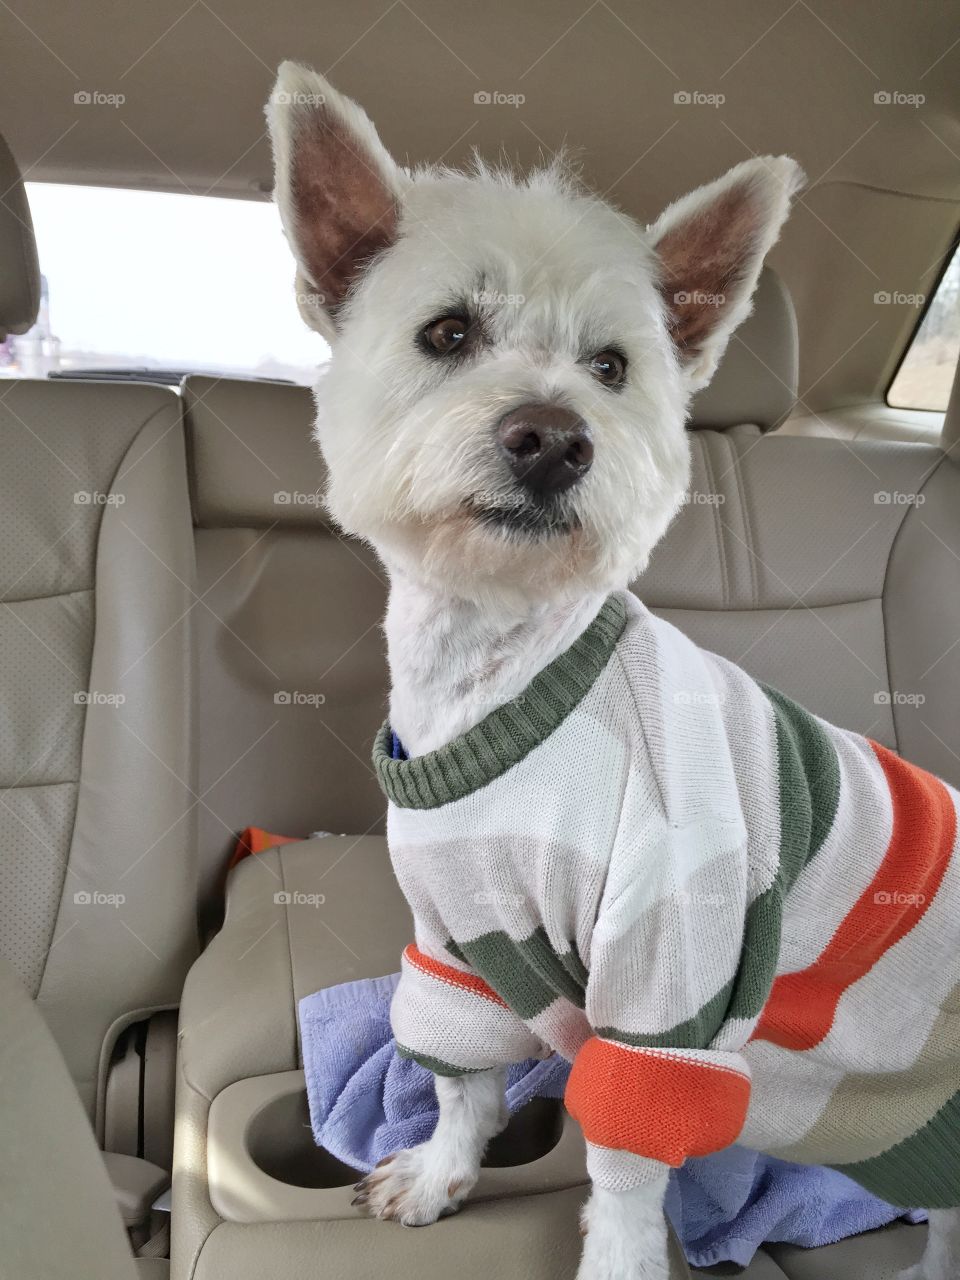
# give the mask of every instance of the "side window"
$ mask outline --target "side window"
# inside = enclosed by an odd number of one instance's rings
[[[27,334],[0,341],[0,378],[105,371],[171,371],[170,380],[185,372],[286,379],[310,384],[329,355],[328,345],[302,322],[295,300],[293,259],[283,236],[277,211],[268,201],[31,182],[26,184],[36,233],[42,277],[42,298],[38,321]]]
[[[888,390],[887,401],[892,407],[940,411],[946,410],[960,348],[960,248],[957,248],[948,266]]]

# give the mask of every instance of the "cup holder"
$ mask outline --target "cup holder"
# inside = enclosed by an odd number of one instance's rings
[[[246,1145],[253,1162],[267,1175],[291,1186],[316,1189],[328,1189],[353,1185],[363,1175],[315,1144],[311,1126],[306,1091],[284,1093],[262,1108],[250,1121]]]
[[[207,1173],[211,1204],[223,1220],[244,1223],[314,1220],[353,1220],[362,1215],[351,1205],[352,1187],[361,1174],[314,1144],[302,1070],[242,1079],[226,1087],[212,1102],[207,1125]],[[504,1131],[491,1142],[471,1200],[478,1201],[545,1192],[583,1185],[586,1177],[582,1135],[557,1099],[537,1098],[511,1117]]]
[[[531,1163],[544,1157],[557,1145],[563,1132],[564,1114],[560,1099],[538,1097],[531,1100],[512,1116],[504,1130],[493,1139],[489,1145],[483,1164],[484,1168],[509,1168]]]

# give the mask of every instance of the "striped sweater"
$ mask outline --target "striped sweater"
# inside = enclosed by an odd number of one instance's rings
[[[406,951],[391,1017],[400,1051],[442,1074],[462,1074],[556,1050],[573,1063],[565,1102],[586,1134],[589,1174],[597,1184],[621,1190],[737,1140],[787,1159],[834,1165],[896,1204],[947,1207],[960,1203],[960,855],[957,843],[957,792],[874,742],[827,724],[718,656],[706,653],[627,594],[616,594],[572,647],[536,676],[524,693],[447,746],[411,760],[394,759],[386,725],[374,746],[375,768],[389,800],[388,834],[393,866],[414,914],[416,940]]]

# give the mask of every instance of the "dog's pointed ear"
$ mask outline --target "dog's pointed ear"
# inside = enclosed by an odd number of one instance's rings
[[[788,213],[791,198],[804,182],[803,170],[790,157],[760,157],[741,163],[721,178],[694,191],[668,207],[648,231],[659,262],[659,285],[670,331],[691,391],[699,390],[709,382],[733,332],[751,312],[752,298],[765,256],[776,241]]]
[[[322,76],[289,60],[280,66],[277,81],[266,108],[275,166],[275,195],[285,232],[296,259],[298,304],[306,322],[329,338],[336,335],[338,311],[368,261],[395,241],[404,176],[382,144],[371,121],[356,103],[335,91]]]

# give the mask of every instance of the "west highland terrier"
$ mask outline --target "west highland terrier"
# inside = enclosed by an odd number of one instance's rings
[[[932,1207],[928,1251],[913,1276],[947,1280],[960,1268],[960,857],[957,850],[957,793],[877,744],[825,723],[652,615],[627,590],[682,503],[689,476],[688,403],[713,375],[731,334],[748,314],[764,256],[776,240],[803,175],[789,157],[752,159],[678,201],[645,228],[587,192],[559,161],[522,178],[478,163],[470,172],[398,167],[361,109],[311,71],[285,63],[269,106],[280,214],[297,263],[300,310],[334,350],[317,387],[317,438],[329,471],[328,507],[343,529],[372,543],[388,571],[389,720],[375,743],[374,764],[388,798],[391,857],[416,921],[391,1014],[399,1049],[435,1072],[440,1120],[430,1141],[389,1158],[360,1184],[358,1201],[376,1216],[419,1226],[457,1209],[475,1183],[486,1143],[503,1127],[505,1066],[555,1050],[573,1063],[565,1103],[584,1131],[591,1182],[579,1280],[665,1280],[668,1269],[663,1200],[669,1168],[737,1141],[791,1159],[835,1165],[894,1203]]]

